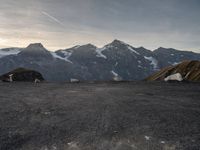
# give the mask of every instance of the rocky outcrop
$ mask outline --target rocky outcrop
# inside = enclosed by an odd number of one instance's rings
[[[156,73],[146,79],[148,81],[168,81],[173,78],[175,81],[175,76],[177,77],[177,81],[200,81],[200,61],[185,61],[175,66],[171,66],[163,69]],[[181,77],[182,79],[179,78]]]
[[[44,79],[41,73],[38,72],[33,70],[29,70],[24,68],[19,68],[17,69],[16,69],[1,76],[0,75],[0,80],[4,81],[5,82],[19,81],[28,82],[34,82],[43,81]]]

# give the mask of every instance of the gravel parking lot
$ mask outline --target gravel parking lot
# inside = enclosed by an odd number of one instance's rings
[[[200,83],[175,83],[147,82],[131,82],[111,83],[77,83],[73,84],[67,83],[42,83],[38,84],[28,83],[0,83],[0,150],[200,150]]]

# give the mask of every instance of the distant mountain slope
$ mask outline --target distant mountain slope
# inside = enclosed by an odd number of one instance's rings
[[[21,49],[19,48],[6,48],[4,49],[0,49],[0,58],[10,55],[15,55],[19,53],[20,53]]]
[[[182,76],[183,80],[190,81],[200,81],[200,61],[185,61],[175,66],[171,66],[163,69],[151,76],[146,79],[148,81],[162,81],[169,76],[175,74],[179,73]]]
[[[156,56],[159,62],[159,65],[161,68],[166,67],[171,65],[175,65],[181,63],[182,61],[189,60],[200,60],[200,54],[188,51],[182,51],[170,48],[163,48],[161,47],[152,52],[156,55]]]
[[[162,68],[170,65],[174,65],[185,60],[200,60],[200,54],[186,51],[179,51],[174,49],[170,49],[160,48],[154,51],[147,50],[143,47],[136,48],[119,40],[115,40],[101,48],[99,48],[91,44],[88,44],[80,46],[76,46],[68,49],[60,50],[53,52],[49,51],[40,43],[31,44],[25,48],[18,48],[0,49],[0,74],[3,74],[19,67],[28,68],[41,72],[46,80],[51,81],[70,81],[71,78],[81,80],[113,80],[117,79],[124,80],[140,80],[145,78],[154,73]]]

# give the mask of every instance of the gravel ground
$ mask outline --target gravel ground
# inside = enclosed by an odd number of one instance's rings
[[[80,83],[76,84],[62,83],[42,83],[38,84],[28,83],[0,83],[0,150],[200,150],[200,83],[165,83],[155,82],[149,83],[143,82],[109,83]]]

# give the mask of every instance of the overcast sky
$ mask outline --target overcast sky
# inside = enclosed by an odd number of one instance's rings
[[[51,50],[56,50],[61,48],[65,48],[80,44],[92,43],[100,47],[110,42],[115,39],[118,39],[128,43],[136,47],[143,46],[152,50],[161,46],[164,47],[171,47],[179,49],[196,51],[200,53],[200,0],[0,0],[0,47],[25,47],[30,43],[41,42],[46,47]]]

